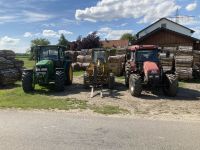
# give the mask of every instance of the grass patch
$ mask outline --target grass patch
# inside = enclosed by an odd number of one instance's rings
[[[184,82],[179,82],[179,87],[184,88],[186,87],[186,83]]]
[[[84,71],[74,71],[73,74],[75,77],[79,77],[83,75],[84,73]]]
[[[18,82],[14,87],[10,87],[7,89],[1,89],[0,92],[0,108],[12,108],[31,109],[45,109],[49,110],[54,109],[62,110],[81,109],[88,109],[92,110],[97,113],[109,115],[116,114],[121,114],[121,113],[125,114],[129,113],[128,110],[122,109],[120,107],[114,106],[104,106],[100,107],[88,104],[88,102],[84,100],[71,99],[67,98],[66,99],[55,97],[57,98],[53,97],[55,93],[51,88],[49,91],[49,89],[38,86],[36,86],[36,91],[33,93],[27,94],[23,92],[21,85],[22,84]]]
[[[120,108],[121,107],[115,106],[107,105],[105,106],[99,107],[95,107],[93,108],[94,112],[107,115],[118,114],[127,114],[130,112],[128,110]]]
[[[89,106],[87,106],[87,101],[78,100],[72,99],[55,99],[51,97],[48,94],[48,90],[46,94],[41,94],[37,93],[37,91],[35,93],[29,94],[24,93],[19,83],[18,82],[18,86],[12,89],[6,89],[0,90],[0,98],[1,96],[0,103],[0,108],[13,108],[32,109],[58,109],[62,110],[77,109],[85,109]],[[38,87],[37,86],[37,90],[40,90]]]
[[[126,78],[123,76],[119,76],[121,77],[116,77],[117,80],[124,80]]]
[[[17,54],[16,59],[24,61],[24,67],[30,69],[32,69],[35,64],[35,61],[33,60],[29,60],[28,56],[18,55]]]

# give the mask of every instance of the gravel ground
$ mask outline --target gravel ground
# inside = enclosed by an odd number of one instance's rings
[[[119,106],[130,111],[132,116],[133,115],[156,118],[157,117],[165,118],[167,117],[184,118],[186,117],[190,119],[193,118],[196,120],[200,120],[200,84],[194,83],[185,83],[179,88],[179,92],[177,97],[172,98],[164,96],[162,91],[153,92],[143,92],[141,98],[136,98],[131,96],[128,90],[125,86],[123,80],[117,80],[115,89],[111,93],[108,89],[104,89],[103,92],[104,97],[102,98],[100,97],[98,88],[95,92],[96,97],[90,98],[90,89],[84,89],[83,84],[82,77],[75,77],[73,85],[66,88],[65,92],[59,94],[54,96],[57,98],[73,98],[81,100],[87,100],[90,104],[94,104],[99,106],[104,105],[108,105]]]

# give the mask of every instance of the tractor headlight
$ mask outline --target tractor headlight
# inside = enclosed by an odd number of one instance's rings
[[[153,78],[153,75],[149,75],[149,78]]]
[[[47,71],[49,69],[45,68],[41,68],[41,71]]]
[[[36,68],[36,72],[40,71],[40,68]]]
[[[157,70],[153,70],[152,69],[151,74],[157,74],[159,72]]]

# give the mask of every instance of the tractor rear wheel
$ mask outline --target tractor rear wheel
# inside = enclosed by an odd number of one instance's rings
[[[141,96],[142,88],[142,84],[141,77],[138,75],[130,75],[129,82],[129,88],[131,95],[137,97]]]
[[[111,89],[115,88],[114,87],[115,81],[115,77],[113,73],[110,73],[109,78],[108,88]]]
[[[172,74],[169,74],[165,76],[164,81],[164,85],[163,90],[165,94],[166,95],[171,97],[175,97],[177,95],[178,89],[178,80],[176,76]]]
[[[22,87],[24,92],[27,93],[32,92],[34,90],[33,77],[33,72],[23,72],[22,77]]]
[[[59,92],[62,91],[64,91],[64,87],[65,87],[64,83],[65,83],[64,75],[64,71],[56,71],[55,80],[55,90]]]
[[[73,70],[72,65],[70,65],[67,70],[66,75],[65,85],[71,85],[73,81]]]

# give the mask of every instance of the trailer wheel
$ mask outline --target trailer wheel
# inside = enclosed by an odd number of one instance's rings
[[[164,81],[164,85],[163,90],[165,94],[166,95],[171,97],[175,97],[177,95],[178,91],[178,78],[174,75],[170,74],[166,74],[168,75],[165,75]]]
[[[33,72],[23,72],[22,77],[22,87],[24,92],[27,93],[34,91],[33,76]]]
[[[142,88],[142,84],[141,77],[138,75],[131,75],[129,79],[129,88],[131,95],[137,97],[141,96]]]
[[[55,80],[55,90],[59,92],[62,91],[64,91],[65,83],[64,75],[64,71],[56,71]]]

